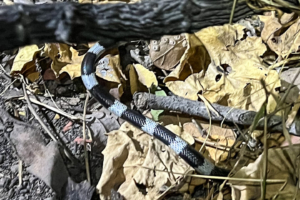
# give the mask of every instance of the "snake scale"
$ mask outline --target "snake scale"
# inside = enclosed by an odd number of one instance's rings
[[[89,49],[84,58],[81,69],[82,76],[82,80],[85,86],[96,100],[100,102],[105,107],[110,111],[140,129],[152,136],[158,139],[173,150],[177,154],[199,173],[204,175],[223,176],[227,176],[230,171],[216,166],[210,161],[192,147],[185,141],[166,128],[158,124],[136,111],[130,109],[112,96],[101,86],[97,80],[95,73],[95,68],[94,66],[97,59],[108,49],[98,43],[96,43],[93,47]],[[215,14],[224,18],[223,12],[219,7],[226,1],[222,0],[205,0],[197,2],[201,2],[200,6],[209,7],[212,11],[218,7],[218,15],[216,12]],[[216,17],[216,21],[212,20],[208,24],[212,25],[219,24]],[[236,10],[243,11],[244,7],[240,8]],[[230,12],[226,11],[226,15],[229,17]],[[212,6],[215,4],[215,8]]]
[[[89,91],[95,99],[96,99],[105,107],[110,111],[120,117],[152,136],[153,136],[163,142],[164,144],[169,146],[177,154],[199,173],[205,175],[227,175],[228,171],[224,169],[220,168],[216,166],[211,162],[205,158],[200,153],[190,146],[182,139],[169,130],[162,126],[156,123],[150,119],[144,116],[138,112],[130,109],[112,96],[100,85],[96,78],[94,65],[97,59],[103,54],[106,49],[97,42],[86,54],[83,61],[81,70],[82,74],[82,79],[85,86]]]

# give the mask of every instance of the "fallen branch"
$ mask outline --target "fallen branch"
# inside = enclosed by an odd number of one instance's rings
[[[195,101],[176,96],[156,96],[152,94],[146,93],[136,93],[133,98],[134,102],[138,109],[150,109],[170,111],[178,111],[185,114],[201,117],[205,119],[209,119],[208,118],[206,107],[203,102]],[[212,107],[217,111],[219,115],[217,115],[213,112],[211,112],[211,119],[214,121],[224,121],[224,117],[226,122],[233,122],[241,125],[250,126],[253,122],[254,118],[256,115],[256,111],[250,111],[233,108],[216,104],[212,104]],[[273,116],[268,119],[268,130],[282,132],[282,121],[283,119],[279,116]],[[295,121],[290,127],[289,133],[296,135],[298,135],[295,128]],[[258,128],[263,130],[264,124],[263,120],[260,121],[262,122],[258,124]]]

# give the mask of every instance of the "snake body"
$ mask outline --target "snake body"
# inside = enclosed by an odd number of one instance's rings
[[[97,42],[86,54],[83,60],[81,69],[82,75],[82,80],[85,86],[96,100],[97,100],[105,107],[111,112],[127,121],[136,127],[142,130],[152,136],[158,139],[162,142],[169,147],[192,167],[199,173],[205,175],[212,175],[225,176],[228,174],[228,170],[223,169],[216,166],[197,151],[192,147],[185,141],[169,130],[164,127],[160,125],[136,111],[130,109],[125,105],[116,99],[111,95],[101,86],[97,80],[95,73],[95,68],[94,66],[97,59],[104,53],[106,49]]]
[[[105,51],[109,45],[109,40],[103,40],[101,46],[98,42],[87,52],[82,63],[82,79],[85,86],[90,92],[94,98],[110,111],[140,129],[152,136],[158,139],[168,146],[177,154],[199,173],[205,175],[212,175],[225,176],[229,174],[228,170],[217,167],[192,147],[188,145],[188,143],[164,127],[147,118],[138,112],[130,109],[125,105],[118,101],[103,88],[99,83],[96,78],[94,65],[96,61]],[[231,11],[231,6],[228,11],[228,6],[233,4],[231,0],[192,0],[190,1],[184,1],[181,5],[195,5],[190,7],[190,12],[186,12],[184,16],[190,16],[195,21],[192,25],[199,29],[211,25],[224,24],[229,18]],[[156,23],[147,18],[151,16],[156,16],[155,12],[162,11],[167,11],[166,5],[157,4],[157,7],[151,12],[155,13],[147,13],[146,17],[141,20],[134,18],[135,22],[139,21],[143,22],[143,25],[150,25],[154,26],[154,30],[158,30],[155,26]],[[242,19],[253,12],[245,3],[241,2],[236,5],[235,13],[236,19]],[[121,23],[121,21],[116,21],[117,14],[111,14],[108,16],[113,16],[113,21],[117,24],[120,29],[126,27],[126,34],[131,24],[132,23]],[[120,15],[122,19],[129,16],[127,12],[131,10],[135,13],[137,9],[126,7],[120,6],[120,10],[125,9],[126,16]],[[128,4],[128,6],[142,6],[137,8],[141,10],[146,9],[147,1],[145,0],[145,4]],[[121,34],[117,30],[115,35],[109,35],[112,37],[125,36]],[[297,0],[285,0],[288,2],[294,3],[294,5],[298,5]],[[141,38],[145,39],[147,34],[140,34]],[[136,35],[129,31],[132,35],[129,34],[130,38]],[[177,26],[177,28],[184,25],[185,23]],[[133,26],[133,30],[137,30],[135,26]],[[171,1],[162,1],[165,2],[173,2]],[[148,0],[148,2],[152,2],[152,0]],[[169,24],[174,23],[170,21]]]

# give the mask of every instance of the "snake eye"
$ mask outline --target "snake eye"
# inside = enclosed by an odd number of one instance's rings
[[[154,51],[159,51],[160,49],[161,48],[157,45],[153,46],[153,48]]]
[[[153,44],[158,44],[158,41],[157,40],[153,40]]]

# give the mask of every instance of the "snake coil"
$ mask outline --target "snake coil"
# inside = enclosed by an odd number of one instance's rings
[[[133,125],[159,140],[169,147],[192,167],[199,173],[205,175],[210,175],[227,176],[228,170],[220,168],[216,166],[211,162],[205,158],[197,151],[186,142],[182,139],[169,130],[162,126],[147,118],[138,112],[130,109],[119,101],[117,100],[105,90],[101,86],[97,80],[95,73],[95,68],[94,66],[97,59],[104,53],[106,49],[97,42],[93,47],[89,49],[83,60],[81,69],[82,73],[82,80],[85,86],[90,92],[94,98],[110,111],[120,117],[127,121]]]

